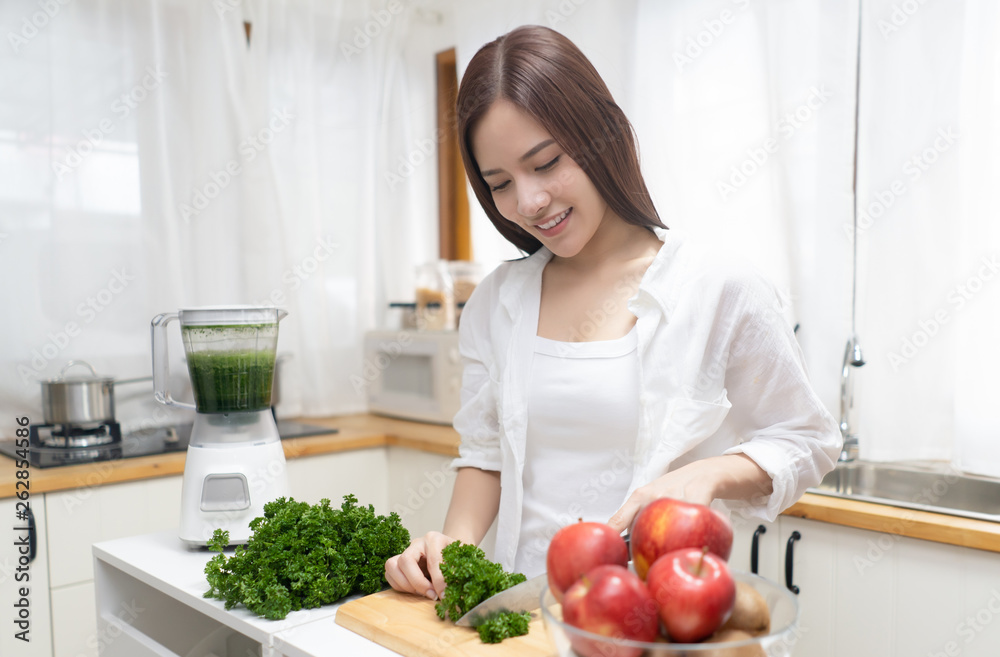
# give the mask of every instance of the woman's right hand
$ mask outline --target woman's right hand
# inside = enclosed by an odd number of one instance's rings
[[[398,591],[422,595],[434,600],[439,599],[446,587],[441,573],[442,549],[456,540],[442,533],[432,531],[421,537],[413,540],[408,548],[401,553],[387,560],[385,566],[385,576],[391,587]]]

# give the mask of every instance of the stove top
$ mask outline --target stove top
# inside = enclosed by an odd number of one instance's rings
[[[190,440],[192,424],[180,424],[172,426],[143,429],[121,434],[120,438],[101,444],[80,444],[71,439],[68,445],[63,441],[46,437],[37,441],[33,439],[28,449],[28,461],[32,467],[46,468],[186,451]],[[285,420],[277,420],[278,433],[282,439],[336,433],[338,429],[333,429]],[[0,441],[0,453],[15,459],[23,458],[23,447],[20,456],[14,440]],[[61,432],[56,429],[55,434],[59,436]],[[46,424],[38,427],[47,428]]]

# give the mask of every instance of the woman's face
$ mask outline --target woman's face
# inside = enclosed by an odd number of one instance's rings
[[[471,130],[471,148],[497,208],[502,216],[536,238],[558,257],[569,258],[579,254],[590,241],[611,211],[587,175],[541,125],[508,101],[501,99],[494,104]]]

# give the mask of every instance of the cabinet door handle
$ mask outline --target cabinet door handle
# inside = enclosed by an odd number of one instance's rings
[[[792,532],[787,542],[785,558],[785,575],[786,587],[795,594],[798,595],[800,591],[799,587],[793,584],[794,543],[794,542],[803,538],[798,530]]]
[[[29,553],[28,557],[29,563],[35,560],[37,552],[37,548],[36,525],[33,513],[29,505],[27,509],[28,520],[29,548]]]
[[[767,531],[765,526],[761,524],[756,529],[753,534],[751,546],[750,565],[751,572],[754,574],[758,574],[759,549],[759,536]]]

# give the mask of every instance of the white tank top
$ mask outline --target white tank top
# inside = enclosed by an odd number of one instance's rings
[[[519,547],[515,559],[515,571],[532,577],[545,571],[546,550],[557,529],[578,520],[606,522],[622,504],[632,477],[634,448],[638,430],[639,388],[637,334],[634,326],[627,335],[615,340],[587,342],[562,342],[535,336],[535,350],[527,394],[527,438],[523,479],[524,493]]]

